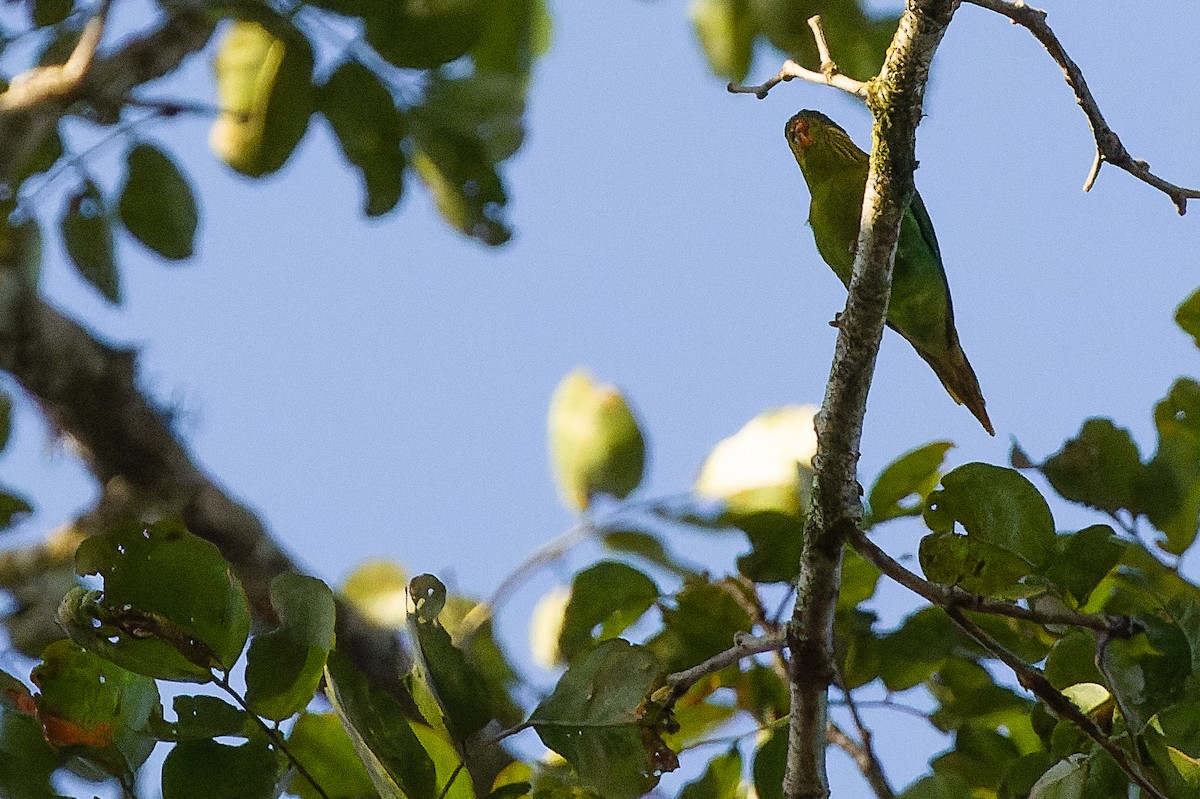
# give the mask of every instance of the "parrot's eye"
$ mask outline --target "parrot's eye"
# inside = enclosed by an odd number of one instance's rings
[[[796,119],[792,127],[792,137],[799,146],[803,148],[807,148],[813,143],[813,139],[809,134],[809,122],[801,117],[800,119]]]

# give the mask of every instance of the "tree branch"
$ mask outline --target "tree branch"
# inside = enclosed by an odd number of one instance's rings
[[[1112,637],[1127,638],[1134,633],[1133,621],[1126,616],[1088,614],[1072,611],[1066,608],[1036,610],[970,593],[958,587],[930,582],[910,571],[891,557],[857,528],[848,532],[849,543],[864,558],[893,580],[934,604],[945,609],[954,608],[1018,619],[1042,625],[1066,625],[1087,628]]]
[[[1107,162],[1124,170],[1136,178],[1165,193],[1175,205],[1180,215],[1186,214],[1188,200],[1200,198],[1200,190],[1185,188],[1169,182],[1153,174],[1146,162],[1132,157],[1116,133],[1109,127],[1081,71],[1046,22],[1046,11],[1026,5],[1022,0],[965,0],[969,3],[1005,16],[1014,23],[1026,28],[1043,46],[1062,71],[1088,121],[1095,140],[1096,150],[1092,165],[1084,184],[1084,191],[1089,191],[1097,178],[1102,163]]]
[[[831,737],[832,741],[843,749],[854,761],[878,799],[893,799],[895,793],[884,772],[881,763],[873,746],[873,734],[860,715],[857,704],[850,691],[843,687],[844,703],[851,715],[852,720],[859,734],[859,742],[849,738],[849,745],[838,741],[837,737]]]
[[[823,29],[820,16],[816,15],[808,19],[808,24],[813,34],[821,61],[819,73],[809,70],[790,59],[785,62],[778,74],[761,85],[751,86],[729,83],[726,89],[732,93],[752,93],[759,99],[764,99],[773,87],[783,82],[798,78],[811,82],[837,88],[866,100],[867,94],[867,84],[842,74],[832,58]]]
[[[665,702],[668,706],[679,699],[700,680],[707,676],[737,663],[743,659],[758,654],[782,649],[787,641],[783,634],[759,637],[739,636],[732,647],[707,659],[694,667],[668,675],[663,682],[672,689]]]
[[[257,619],[271,621],[275,616],[268,596],[271,579],[280,572],[300,570],[295,561],[266,531],[254,514],[231,498],[196,466],[160,411],[148,402],[137,386],[134,353],[105,345],[36,295],[19,270],[19,258],[10,252],[0,259],[0,369],[9,372],[36,401],[50,423],[69,437],[106,494],[127,497],[129,506],[159,515],[183,515],[190,530],[216,544],[242,581]],[[409,658],[392,631],[373,625],[346,603],[338,603],[338,644],[375,683],[402,698],[408,697],[400,680]]]
[[[947,608],[946,613],[960,630],[1013,671],[1019,684],[1042,701],[1055,716],[1071,722],[1109,754],[1127,776],[1153,799],[1166,799],[1165,794],[1145,776],[1130,757],[1127,751],[1119,746],[1090,718],[1051,684],[1041,671],[1027,664],[996,641],[984,631],[964,616],[962,610],[957,608]]]
[[[818,445],[814,478],[789,639],[791,707],[790,730],[784,794],[787,799],[826,799],[829,795],[825,758],[828,689],[834,680],[832,630],[838,593],[844,539],[861,522],[862,508],[856,473],[866,402],[890,296],[891,276],[901,221],[913,193],[912,174],[916,167],[915,140],[931,58],[961,0],[909,0],[879,76],[867,84],[866,99],[874,117],[873,146],[847,306],[841,318],[833,365],[822,408],[816,419]]]

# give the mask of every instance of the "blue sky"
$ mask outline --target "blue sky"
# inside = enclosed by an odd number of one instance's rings
[[[399,213],[373,224],[360,219],[360,190],[321,120],[281,174],[254,184],[230,173],[206,150],[207,121],[189,118],[150,126],[143,135],[167,144],[195,181],[203,219],[197,257],[182,267],[157,262],[128,240],[120,244],[127,303],[115,311],[72,275],[56,245],[47,249],[44,293],[111,340],[140,348],[144,385],[179,414],[179,427],[203,467],[241,499],[318,575],[337,583],[363,558],[382,555],[442,576],[465,592],[485,594],[530,550],[571,524],[549,480],[544,451],[545,406],[558,379],[580,363],[626,390],[650,437],[648,496],[686,491],[708,449],[765,407],[821,400],[844,290],[818,257],[805,221],[809,196],[782,135],[784,121],[799,108],[820,108],[866,144],[867,112],[834,90],[793,81],[762,101],[731,95],[707,71],[680,3],[554,3],[554,43],[534,76],[527,143],[506,169],[515,239],[497,251],[462,240],[442,224],[421,188],[411,185]],[[1198,204],[1181,219],[1165,197],[1114,168],[1105,168],[1090,195],[1079,190],[1093,156],[1090,132],[1057,68],[1026,32],[979,8],[964,6],[937,55],[919,139],[919,187],[937,229],[952,288],[960,337],[980,379],[998,435],[994,440],[946,396],[930,370],[897,335],[885,335],[863,440],[863,482],[900,453],[931,440],[952,439],[951,466],[975,460],[1005,463],[1011,438],[1037,458],[1053,452],[1090,415],[1110,416],[1133,431],[1146,455],[1154,446],[1151,408],[1178,375],[1198,373],[1198,351],[1170,320],[1175,306],[1197,287]],[[1196,9],[1181,0],[1141,6],[1098,0],[1092,3],[1047,2],[1051,21],[1129,149],[1169,180],[1200,185]],[[87,505],[94,489],[68,449],[24,406],[0,474],[40,509],[16,534],[29,541]],[[922,771],[908,724],[891,715],[879,740],[901,785]],[[206,55],[160,94],[211,98]],[[505,623],[515,649],[523,639],[522,612],[556,576],[534,582]],[[880,538],[892,553],[915,552],[918,530],[898,525]],[[98,153],[98,172],[116,177],[119,144]],[[1091,517],[1056,505],[1059,527],[1081,526]],[[781,58],[764,50],[753,78],[774,74]],[[720,569],[737,546],[714,544],[711,562]],[[882,611],[893,619],[907,598],[890,591]],[[856,785],[842,763],[837,784]]]

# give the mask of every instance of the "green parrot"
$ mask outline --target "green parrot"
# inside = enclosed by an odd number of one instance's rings
[[[952,398],[960,404],[965,404],[990,435],[995,435],[976,376],[959,342],[954,323],[951,296],[933,226],[919,194],[915,194],[902,222],[896,254],[887,324],[905,338],[934,371]],[[811,192],[809,219],[819,253],[845,285],[850,281],[869,166],[869,155],[857,147],[843,129],[820,112],[804,109],[787,121],[785,136]]]

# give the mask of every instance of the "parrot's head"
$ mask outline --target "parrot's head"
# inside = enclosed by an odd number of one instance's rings
[[[849,161],[864,161],[868,157],[853,142],[844,130],[824,114],[811,110],[802,110],[789,119],[785,127],[785,135],[796,160],[803,169],[821,164]]]

